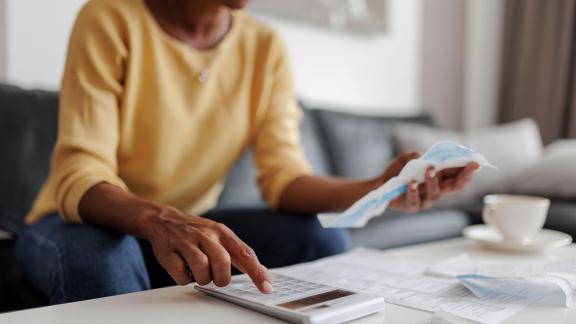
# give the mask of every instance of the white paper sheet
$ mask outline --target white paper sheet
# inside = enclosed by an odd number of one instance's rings
[[[428,270],[432,264],[415,260],[405,259],[390,256],[381,251],[368,249],[357,249],[345,254],[313,262],[279,269],[282,273],[309,281],[322,283],[346,289],[354,290],[383,296],[386,302],[429,312],[444,313],[481,323],[498,323],[515,314],[533,302],[533,299],[520,296],[487,296],[481,300],[454,278],[441,278],[428,275]]]
[[[476,296],[481,297],[487,293],[495,293],[505,295],[519,295],[534,299],[538,299],[551,306],[560,307],[575,307],[576,279],[576,259],[572,259],[531,263],[517,263],[513,265],[489,264],[478,262],[467,255],[461,255],[435,264],[428,269],[428,274],[446,277],[458,277]]]
[[[479,262],[467,254],[461,255],[446,259],[431,266],[427,271],[429,275],[448,277],[455,277],[459,275],[470,274],[477,274],[489,276],[504,277],[518,277],[533,276],[553,272],[561,272],[576,273],[576,258],[560,260],[556,260],[536,262],[526,262],[516,263],[512,266],[509,264],[504,264]]]
[[[549,274],[527,277],[494,277],[478,275],[463,275],[458,277],[459,281],[478,297],[482,299],[492,296],[524,297],[533,300],[537,300],[542,302],[549,306],[556,307],[567,307],[572,308],[574,305],[574,294],[576,287],[576,275],[565,273],[549,273]]]

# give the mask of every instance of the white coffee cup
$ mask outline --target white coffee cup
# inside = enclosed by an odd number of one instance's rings
[[[499,232],[502,236],[504,242],[519,244],[526,244],[541,230],[545,222],[547,216],[550,203],[549,199],[533,196],[511,195],[497,195],[488,195],[484,197],[484,202],[483,219],[485,223]]]

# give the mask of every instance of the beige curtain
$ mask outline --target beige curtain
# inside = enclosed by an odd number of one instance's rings
[[[548,143],[559,138],[576,137],[576,24],[576,0],[505,0],[505,11],[500,108],[500,121],[505,122],[527,117],[532,118],[539,124],[544,142]]]

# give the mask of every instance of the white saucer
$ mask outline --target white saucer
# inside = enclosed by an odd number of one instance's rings
[[[572,241],[572,237],[565,233],[557,231],[545,229],[542,230],[533,238],[528,243],[522,244],[503,241],[500,234],[495,230],[485,225],[473,225],[466,227],[463,231],[463,236],[473,240],[483,246],[496,250],[512,252],[543,252],[550,249],[569,245]]]

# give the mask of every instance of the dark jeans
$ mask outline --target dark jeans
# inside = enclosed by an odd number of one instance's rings
[[[174,285],[173,281],[155,259],[149,242],[93,225],[66,223],[57,215],[51,215],[24,230],[18,237],[16,252],[21,269],[30,282],[54,304],[76,301],[120,294]],[[268,210],[224,210],[209,212],[205,217],[227,225],[245,242],[254,249],[262,264],[270,268],[290,265],[344,252],[350,248],[350,241],[348,235],[344,230],[322,229],[315,217],[306,215],[276,213]]]

